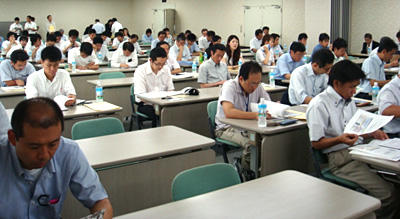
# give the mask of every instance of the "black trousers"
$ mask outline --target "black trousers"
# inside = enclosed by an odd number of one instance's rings
[[[154,107],[151,105],[146,105],[142,102],[141,101],[138,105],[137,111],[146,115],[152,120],[152,127],[157,127],[157,115],[155,113]],[[140,117],[137,118],[140,119]]]
[[[372,96],[367,93],[361,92],[359,93],[355,96],[355,97],[363,99],[372,100]]]

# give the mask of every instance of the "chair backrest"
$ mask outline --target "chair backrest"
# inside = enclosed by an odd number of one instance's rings
[[[172,183],[172,199],[175,201],[206,193],[234,185],[238,184],[241,182],[238,174],[234,167],[229,164],[221,163],[212,164],[198,167],[192,169],[186,170],[178,174],[174,179]]]
[[[132,84],[130,90],[130,101],[133,114],[134,113],[136,112],[135,108],[135,104],[137,104],[135,99],[134,88],[134,84]]]
[[[99,79],[107,79],[120,78],[124,78],[127,76],[124,73],[120,72],[103,72],[105,73],[101,73],[99,76]]]
[[[215,138],[215,118],[217,110],[218,103],[217,99],[216,101],[212,101],[207,104],[208,122],[209,120],[210,133],[213,138]]]
[[[322,169],[321,170],[321,165],[326,165],[328,163],[328,159],[327,157],[321,150],[311,147],[312,154],[313,160],[314,165],[316,173],[318,177],[321,177],[321,173]]]
[[[74,124],[71,131],[72,139],[76,140],[86,138],[109,135],[113,134],[122,133],[124,132],[124,128],[122,123],[119,119],[112,117],[107,117],[105,118],[101,118],[97,119],[80,121]]]

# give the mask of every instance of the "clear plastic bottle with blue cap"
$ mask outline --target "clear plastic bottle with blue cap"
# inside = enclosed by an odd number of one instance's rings
[[[196,60],[193,60],[192,65],[192,72],[197,72],[197,67]]]
[[[269,83],[270,87],[274,88],[275,86],[275,72],[270,72],[269,75]]]
[[[95,92],[96,94],[96,102],[102,102],[103,100],[103,88],[101,84],[101,82],[99,79],[96,84]]]
[[[206,52],[204,52],[204,56],[202,57],[204,57],[204,61],[206,61],[208,58],[208,56]]]
[[[377,97],[379,93],[380,87],[379,89],[378,82],[374,82],[374,86],[372,88],[372,101],[373,103],[377,103]]]
[[[267,120],[266,113],[267,105],[263,97],[262,99],[261,97],[260,102],[258,105],[258,127],[264,128],[262,127],[267,127]]]
[[[73,61],[71,64],[72,68],[72,70],[71,68],[72,73],[76,73],[76,68],[77,66],[76,61]]]

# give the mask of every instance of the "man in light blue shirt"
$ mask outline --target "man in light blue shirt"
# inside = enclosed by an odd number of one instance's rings
[[[15,108],[11,121],[12,129],[8,131],[9,144],[0,145],[0,168],[0,186],[2,193],[0,197],[0,207],[1,217],[8,218],[60,218],[63,204],[68,188],[79,201],[93,213],[105,209],[104,218],[112,218],[112,208],[106,192],[100,182],[97,174],[91,167],[77,143],[61,136],[63,129],[63,115],[59,107],[53,100],[46,98],[35,98],[21,101]]]
[[[19,50],[15,50],[11,55],[11,59],[3,61],[0,65],[0,77],[1,81],[3,84],[3,86],[23,86],[26,84],[26,80],[29,75],[35,71],[35,70],[34,66],[26,61],[30,58],[29,57],[28,55],[24,50],[20,49]]]
[[[8,141],[8,137],[7,133],[9,129],[11,129],[10,121],[9,120],[8,115],[0,100],[0,145],[5,145]]]
[[[99,19],[95,19],[95,23],[92,27],[92,29],[94,29],[95,30],[97,35],[98,35],[102,34],[105,30],[105,25],[99,22],[101,21]]]
[[[303,44],[299,42],[293,42],[290,47],[290,52],[283,55],[279,58],[277,62],[277,66],[275,70],[275,76],[277,80],[290,79],[291,75],[291,74],[296,68],[305,64],[302,60],[303,57],[305,53],[305,48]]]
[[[203,88],[213,87],[221,85],[227,80],[231,79],[231,77],[226,64],[221,62],[222,58],[224,57],[225,51],[225,46],[221,44],[216,44],[211,47],[211,54],[212,54],[211,58],[206,61],[200,65],[199,72],[198,83],[200,83],[200,87]]]
[[[190,33],[189,35],[188,33],[187,41],[187,45],[190,51],[190,53],[193,57],[193,55],[196,56],[200,55],[201,50],[200,49],[196,42],[196,35],[192,33]]]
[[[289,89],[289,96],[290,104],[294,105],[307,104],[316,96],[320,93],[325,90],[328,85],[328,74],[333,64],[334,56],[329,49],[322,49],[314,53],[312,63],[306,64],[297,68],[294,70],[290,79]]]
[[[169,53],[169,57],[170,57],[177,60],[178,62],[181,61],[190,61],[191,59],[190,51],[188,47],[185,44],[185,42],[186,38],[183,33],[182,33],[178,35],[176,41],[175,40],[175,45],[171,47]]]
[[[372,91],[372,87],[376,82],[380,88],[382,87],[391,80],[386,80],[384,69],[385,62],[389,62],[392,58],[393,54],[397,52],[398,48],[397,44],[389,37],[381,37],[380,44],[378,48],[377,54],[370,55],[362,64],[362,69],[365,73],[366,77],[361,83],[360,86],[361,90],[355,97],[366,99],[372,99],[370,94]]]
[[[154,40],[152,35],[152,31],[149,27],[148,30],[147,28],[145,34],[143,34],[142,38],[142,42],[145,43],[150,43]]]
[[[379,114],[384,115],[391,116],[393,115],[395,117],[391,122],[384,126],[384,131],[392,138],[400,138],[400,79],[398,74],[395,78],[385,85],[379,93],[378,98]]]
[[[151,44],[151,49],[154,49],[156,46],[158,42],[163,42],[165,40],[166,36],[166,32],[164,31],[160,31],[158,34],[158,38],[152,41]]]
[[[312,55],[317,51],[320,49],[324,48],[328,48],[329,50],[329,39],[330,39],[328,34],[324,33],[321,33],[319,36],[319,44],[317,44],[314,48],[312,52]]]

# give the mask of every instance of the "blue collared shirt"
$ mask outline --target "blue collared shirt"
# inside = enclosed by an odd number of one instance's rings
[[[27,78],[31,73],[35,72],[35,70],[34,66],[30,63],[28,62],[25,67],[25,68],[20,71],[18,71],[12,66],[11,61],[12,60],[4,60],[0,65],[0,78],[2,83],[4,83],[3,86],[5,86],[5,81],[18,80],[23,80],[25,83]]]
[[[200,49],[196,42],[194,42],[190,47],[189,49],[191,54],[195,52],[200,52]]]
[[[294,69],[305,64],[302,60],[298,62],[295,62],[290,55],[290,53],[286,53],[279,57],[279,58],[277,62],[277,68],[275,69],[275,73],[276,79],[280,80],[285,79],[284,76],[286,74],[290,74],[292,73]]]
[[[329,49],[329,47],[323,47],[321,44],[317,44],[314,48],[311,55],[311,58],[313,54],[317,51],[321,49],[325,48]]]
[[[0,168],[0,207],[1,217],[8,218],[60,218],[63,203],[66,197],[68,186],[73,194],[86,208],[92,208],[96,202],[104,199],[108,197],[104,189],[99,180],[97,173],[92,169],[83,153],[80,149],[77,143],[69,139],[61,137],[59,147],[51,160],[43,167],[39,176],[36,182],[31,174],[22,168],[16,153],[15,147],[10,144],[4,145],[0,145]],[[47,206],[42,206],[43,204],[52,203]]]
[[[395,78],[385,85],[379,93],[378,97],[377,97],[379,109],[379,114],[382,114],[384,110],[391,106],[400,106],[400,79],[397,75]],[[400,133],[400,118],[393,118],[388,124],[384,126],[383,130],[387,133],[396,134]]]
[[[158,39],[159,38],[155,39],[151,42],[151,49],[154,49],[156,46],[158,42],[159,44],[160,40]]]
[[[381,81],[386,80],[384,69],[384,62],[379,58],[377,54],[375,54],[370,56],[364,61],[362,65],[362,69],[364,72],[366,76],[366,78],[361,82],[360,87],[361,88],[360,92],[368,93],[372,92],[372,87],[370,84],[369,80],[371,79]]]
[[[142,39],[143,43],[150,43],[153,41],[153,37],[151,34],[149,37],[145,34],[143,34]]]

